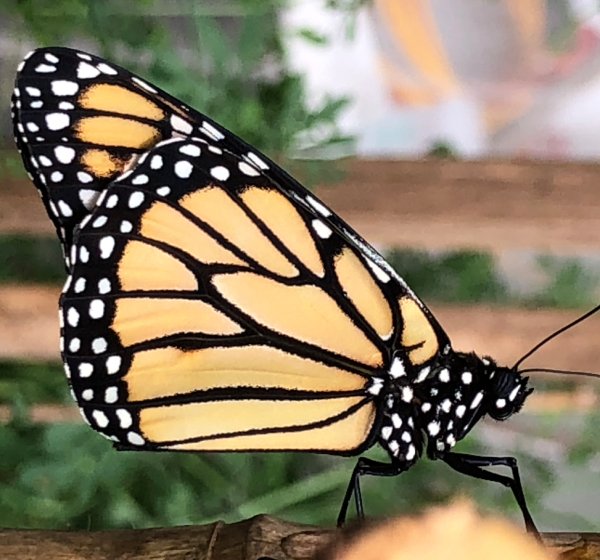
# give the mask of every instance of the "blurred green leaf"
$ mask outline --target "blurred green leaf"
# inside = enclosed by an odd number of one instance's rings
[[[33,283],[58,284],[63,283],[66,277],[60,244],[56,237],[34,237],[23,235],[0,235],[0,283],[14,282]]]

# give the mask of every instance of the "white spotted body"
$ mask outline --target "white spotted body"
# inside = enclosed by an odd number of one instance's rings
[[[379,435],[380,444],[387,449],[393,461],[409,468],[420,457],[426,445],[428,456],[433,459],[451,450],[473,427],[486,414],[500,421],[519,411],[531,389],[527,389],[527,380],[508,368],[499,367],[489,358],[481,359],[474,354],[465,354],[448,351],[438,363],[422,368],[412,368],[409,361],[396,356],[390,365],[388,378],[385,383],[380,382],[377,394],[382,403],[383,412]]]

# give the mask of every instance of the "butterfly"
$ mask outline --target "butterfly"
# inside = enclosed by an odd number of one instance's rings
[[[328,207],[263,154],[209,118],[124,69],[90,54],[65,48],[41,48],[30,54],[19,67],[12,103],[15,138],[25,166],[40,194],[62,244],[68,276],[60,301],[61,352],[72,392],[87,423],[122,450],[213,451],[300,451],[356,456],[377,443],[387,451],[389,463],[359,457],[344,498],[338,521],[343,524],[353,495],[361,516],[360,479],[363,475],[388,476],[405,472],[423,455],[443,461],[458,472],[510,486],[530,532],[538,534],[525,501],[515,458],[474,456],[452,451],[485,414],[502,421],[519,411],[532,389],[517,369],[499,366],[490,358],[453,351],[449,338],[430,311],[383,257]],[[501,475],[484,469],[495,464],[510,467],[513,476]]]

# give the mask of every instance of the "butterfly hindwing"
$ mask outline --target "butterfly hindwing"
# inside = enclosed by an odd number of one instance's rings
[[[382,377],[395,324],[400,324],[398,306],[391,306],[385,291],[361,255],[313,215],[284,196],[266,176],[246,167],[244,161],[198,139],[166,141],[142,157],[133,171],[113,183],[101,197],[93,214],[82,223],[71,252],[72,274],[61,303],[64,325],[64,354],[76,396],[93,426],[127,444],[180,449],[304,449],[351,452],[368,440],[377,419],[370,388],[378,372]]]

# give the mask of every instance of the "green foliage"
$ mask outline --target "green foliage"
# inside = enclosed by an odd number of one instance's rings
[[[30,405],[36,403],[72,402],[71,396],[67,394],[62,365],[51,363],[35,363],[0,360],[0,404],[11,404],[16,402]]]
[[[600,279],[597,274],[591,273],[584,268],[580,262],[574,259],[560,259],[548,256],[539,256],[538,261],[540,267],[550,279],[549,283],[541,293],[531,298],[531,303],[543,307],[586,307],[596,300],[595,292],[600,284]]]
[[[170,453],[116,452],[109,443],[83,425],[32,426],[21,420],[0,427],[0,494],[5,505],[0,512],[0,526],[21,527],[90,529],[204,523],[220,519],[230,522],[265,512],[302,522],[330,524],[334,521],[355,460],[296,454],[182,454]],[[516,508],[506,489],[474,481],[451,471],[443,464],[425,461],[396,479],[365,479],[364,484],[364,500],[370,514],[413,513],[428,504],[443,503],[456,494],[471,494],[489,508],[500,497],[507,511],[516,513]],[[385,460],[381,451],[370,454]],[[473,449],[467,441],[461,449]],[[540,482],[531,481],[533,486],[539,488]]]
[[[125,5],[116,1],[64,0],[48,2],[8,0],[0,9],[16,18],[23,31],[33,36],[40,46],[63,45],[83,36],[96,45],[95,52],[137,73],[216,120],[252,144],[272,155],[297,154],[303,149],[344,148],[353,140],[338,133],[335,121],[349,100],[340,98],[326,99],[317,108],[309,108],[306,103],[303,78],[286,68],[284,52],[276,11],[281,2],[277,0],[263,1],[248,0],[203,7],[192,2],[179,8],[189,10],[189,17],[179,19],[181,37],[174,37],[175,30],[166,27],[167,18],[159,15],[176,15],[164,11],[167,4],[153,0],[143,0]],[[298,35],[312,43],[325,43],[326,38],[309,29],[302,29]],[[185,49],[177,46],[182,38],[186,41]]]
[[[32,237],[21,235],[0,235],[0,283],[14,282],[55,284],[64,282],[65,278],[64,267],[60,245],[56,237]]]
[[[421,251],[396,249],[387,254],[387,259],[409,285],[417,289],[419,296],[426,301],[432,299],[448,302],[498,302],[506,299],[507,288],[497,277],[493,257],[489,254],[473,251],[456,251],[436,255]]]
[[[439,159],[456,159],[457,155],[456,151],[450,143],[441,140],[433,143],[428,152],[427,151],[427,156],[432,157]]]
[[[437,253],[404,249],[395,249],[386,254],[386,258],[410,286],[417,291],[419,297],[426,301],[434,300],[451,303],[476,303],[480,302],[531,307],[562,308],[584,308],[593,306],[597,300],[596,295],[600,281],[598,275],[586,269],[582,261],[571,259],[562,259],[545,255],[537,257],[538,266],[548,280],[543,286],[523,295],[518,295],[511,291],[510,278],[504,281],[498,272],[493,254],[474,251],[456,251]]]

